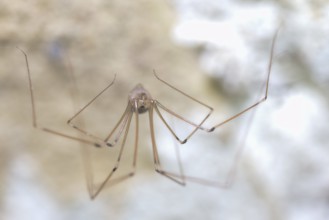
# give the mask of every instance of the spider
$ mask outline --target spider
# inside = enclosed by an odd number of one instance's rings
[[[37,117],[35,107],[35,101],[33,87],[27,54],[21,49],[17,47],[23,54],[25,58],[29,87],[30,99],[31,97],[33,127],[49,133],[55,135],[99,148],[102,147],[116,147],[119,140],[122,140],[118,156],[115,165],[106,177],[97,187],[93,182],[91,172],[87,171],[87,186],[90,198],[95,199],[105,186],[113,185],[134,176],[136,169],[137,156],[139,133],[139,115],[148,113],[151,139],[153,154],[153,159],[156,172],[182,185],[186,184],[187,180],[198,183],[222,188],[226,188],[230,186],[234,175],[237,162],[237,156],[224,182],[218,182],[196,177],[184,175],[179,160],[180,169],[179,173],[169,172],[163,169],[160,163],[160,159],[156,142],[154,127],[154,113],[158,115],[161,120],[175,138],[180,144],[184,144],[199,130],[207,132],[212,132],[217,128],[237,118],[267,100],[274,49],[278,31],[277,29],[272,40],[265,86],[265,91],[262,97],[257,101],[238,113],[220,122],[209,128],[202,126],[213,112],[213,108],[187,94],[169,83],[163,79],[153,70],[153,73],[157,80],[189,99],[207,108],[208,112],[199,123],[192,122],[161,104],[158,100],[154,99],[148,91],[144,88],[142,84],[138,84],[132,89],[128,95],[128,101],[126,109],[114,127],[112,131],[108,134],[106,138],[101,138],[89,133],[82,128],[74,125],[74,119],[78,116],[107,90],[114,84],[116,77],[102,90],[67,121],[68,125],[90,138],[84,138],[76,137],[41,126],[37,122]],[[124,175],[112,179],[113,174],[120,168],[120,162],[123,152],[125,146],[131,123],[133,116],[135,119],[135,127],[134,148],[132,170]],[[189,124],[194,127],[192,131],[184,139],[180,139],[173,129],[165,119],[159,109],[163,110],[175,117]],[[238,151],[237,155],[241,154],[242,146]],[[114,136],[114,141],[108,141]],[[90,170],[87,164],[86,169]],[[88,157],[85,152],[84,157]]]

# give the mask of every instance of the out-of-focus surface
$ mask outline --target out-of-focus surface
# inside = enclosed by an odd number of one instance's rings
[[[324,1],[246,1],[203,1],[199,0],[155,1],[146,0],[130,1],[35,1],[0,1],[0,141],[0,219],[244,219],[320,219],[329,219],[328,125],[329,51],[329,4]],[[78,108],[73,105],[81,106],[90,100],[116,76],[115,85],[83,114],[87,130],[102,136],[107,135],[124,110],[129,92],[137,83],[142,83],[151,93],[154,98],[186,117],[198,121],[205,110],[156,80],[152,73],[154,68],[162,78],[216,109],[205,125],[210,127],[251,104],[261,95],[259,91],[264,82],[272,38],[279,25],[281,27],[275,51],[268,100],[257,109],[250,128],[246,129],[248,115],[239,119],[208,134],[200,131],[180,148],[185,172],[220,180],[224,178],[236,154],[241,136],[247,132],[248,136],[233,187],[226,190],[191,183],[183,187],[154,172],[149,128],[147,115],[140,115],[140,134],[137,173],[134,177],[113,187],[104,189],[93,202],[88,198],[80,152],[80,144],[33,129],[25,63],[23,55],[16,49],[17,45],[27,52],[35,90],[38,121],[42,126],[56,129],[65,133],[80,136],[65,123]],[[164,167],[177,169],[174,151],[175,142],[159,119],[155,120],[156,138]],[[114,159],[109,149],[91,149],[93,162],[98,177],[103,176],[112,169],[109,165]],[[167,119],[181,137],[186,135],[187,128],[176,119]],[[72,93],[74,85],[68,74],[69,62],[72,66],[80,94]],[[133,146],[129,138],[127,146]],[[127,154],[133,147],[127,147]]]

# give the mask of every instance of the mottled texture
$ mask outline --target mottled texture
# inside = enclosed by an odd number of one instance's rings
[[[184,219],[248,219],[317,220],[328,219],[328,141],[328,50],[328,27],[329,7],[327,1],[203,1],[199,0],[155,1],[147,0],[127,1],[113,0],[81,1],[1,0],[0,6],[0,219]],[[78,118],[75,123],[80,126],[84,124],[89,132],[105,137],[125,110],[129,92],[140,82],[153,98],[190,119],[198,121],[204,114],[204,109],[173,91],[154,77],[153,68],[164,79],[214,108],[214,113],[206,123],[209,127],[244,108],[257,98],[266,73],[270,45],[274,32],[282,24],[276,47],[268,101],[257,109],[251,129],[245,129],[247,116],[208,134],[199,132],[180,148],[185,172],[222,179],[228,171],[238,147],[240,138],[247,130],[249,134],[233,187],[225,191],[193,183],[183,187],[154,172],[148,117],[144,113],[140,118],[140,133],[137,171],[135,177],[111,188],[107,188],[92,202],[88,198],[79,144],[74,142],[33,129],[25,61],[17,46],[27,52],[35,90],[37,112],[40,125],[56,129],[66,133],[79,136],[66,122],[72,115],[112,81],[116,73],[115,85],[82,114],[84,121]],[[173,149],[175,141],[164,126],[156,119],[156,136],[162,163],[166,168],[176,170],[178,166]],[[118,148],[91,148],[96,180],[102,178],[112,169]],[[121,166],[124,171],[131,167],[132,137],[130,136]],[[191,128],[169,117],[168,121],[175,129],[183,139]],[[72,80],[69,73],[71,64],[76,80]],[[72,89],[76,83],[79,90],[78,94]]]

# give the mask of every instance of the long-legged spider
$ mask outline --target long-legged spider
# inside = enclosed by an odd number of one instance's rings
[[[160,159],[156,142],[154,127],[154,112],[158,115],[161,120],[180,144],[186,143],[197,130],[202,130],[208,132],[212,132],[217,128],[233,120],[247,112],[266,100],[268,95],[269,84],[274,48],[278,31],[274,35],[272,42],[265,86],[265,93],[260,99],[245,109],[221,122],[209,128],[204,127],[203,125],[213,111],[213,108],[183,92],[159,77],[154,70],[154,76],[162,83],[191,100],[207,108],[208,112],[199,123],[195,123],[176,113],[163,105],[157,100],[152,98],[150,94],[141,84],[137,84],[131,91],[128,96],[128,103],[124,112],[110,133],[104,138],[98,137],[89,133],[82,128],[77,126],[73,123],[74,119],[96,100],[100,96],[114,84],[115,79],[101,91],[91,100],[67,121],[66,123],[89,138],[84,138],[76,137],[44,127],[39,126],[37,122],[37,117],[35,107],[35,101],[32,82],[27,54],[22,49],[18,48],[25,56],[28,78],[32,109],[33,127],[52,134],[97,147],[114,147],[122,137],[122,140],[118,156],[115,164],[111,171],[101,183],[102,184],[96,186],[93,181],[90,169],[87,164],[87,185],[90,198],[94,199],[106,185],[113,185],[131,177],[135,174],[136,167],[139,133],[139,114],[148,113],[154,164],[156,172],[182,185],[186,184],[187,180],[203,184],[223,188],[230,187],[236,168],[237,158],[231,167],[230,171],[223,182],[212,181],[197,177],[184,175],[179,156],[177,156],[180,168],[178,173],[169,172],[163,169],[160,163]],[[135,120],[135,128],[134,149],[132,170],[124,175],[112,179],[113,174],[118,170],[132,119],[134,114]],[[195,127],[184,139],[180,139],[173,129],[165,119],[159,109],[161,109],[173,116]],[[242,148],[241,146],[238,151],[237,155],[241,154]],[[108,141],[116,134],[113,142]]]

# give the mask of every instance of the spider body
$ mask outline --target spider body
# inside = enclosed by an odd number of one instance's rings
[[[130,92],[128,98],[130,103],[132,107],[132,111],[137,113],[140,114],[147,112],[150,108],[154,101],[153,100],[149,92],[144,88],[142,84],[137,84]]]

